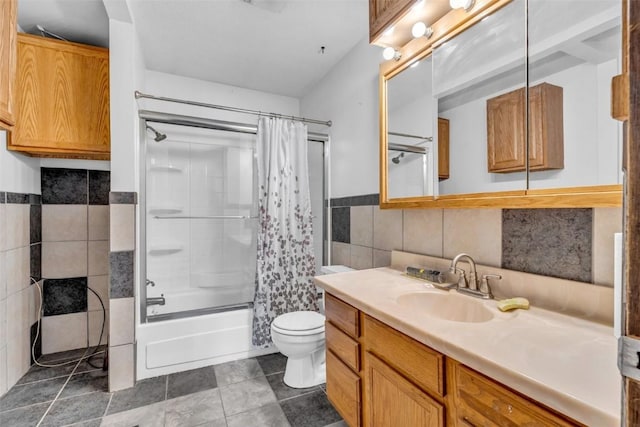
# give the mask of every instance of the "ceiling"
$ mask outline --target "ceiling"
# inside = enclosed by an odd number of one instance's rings
[[[142,48],[147,69],[298,98],[304,96],[359,41],[368,36],[368,0],[129,0],[129,5]],[[102,0],[19,0],[18,23],[25,32],[38,33],[37,24],[72,41],[108,47],[108,17]]]

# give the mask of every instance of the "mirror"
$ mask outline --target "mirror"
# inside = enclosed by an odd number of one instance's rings
[[[438,116],[449,120],[450,177],[439,184],[439,194],[463,194],[526,189],[526,174],[524,165],[517,171],[510,173],[489,173],[488,168],[489,159],[488,140],[488,100],[526,86],[525,0],[514,0],[490,16],[485,18],[449,41],[441,44],[433,49],[434,81],[434,94],[438,101]],[[526,112],[524,108],[502,111],[499,122],[523,126],[526,119]],[[510,146],[510,150],[521,150],[511,155],[524,157],[526,151],[525,142],[523,138],[520,147]],[[507,133],[510,141],[514,131],[500,128],[501,132]]]
[[[528,0],[528,10],[525,0],[478,0],[469,12],[453,11],[434,24],[434,36],[430,39],[415,39],[403,47],[400,61],[388,61],[381,66],[381,207],[554,207],[621,206],[621,184],[622,125],[610,117],[611,77],[620,73],[621,4],[610,0]],[[407,146],[418,147],[425,152],[406,152]],[[414,68],[409,68],[418,58],[423,60]]]
[[[558,92],[562,98],[561,108],[564,161],[563,167],[544,170],[530,165],[529,188],[533,189],[622,184],[622,123],[611,118],[611,81],[614,76],[621,73],[621,2],[608,0],[573,0],[569,2],[553,0],[529,0],[529,71],[530,89],[529,93],[531,109],[530,158],[535,157],[540,144],[545,142],[536,136],[535,127],[549,123],[536,123],[535,111],[536,88],[543,84],[549,84],[559,88]],[[540,108],[555,108],[547,103]]]
[[[435,106],[431,91],[432,81],[432,64],[431,57],[413,62],[407,69],[387,81],[387,115],[388,125],[387,136],[388,193],[390,198],[399,198],[417,196],[430,196],[434,194],[435,165],[433,161],[433,121]]]

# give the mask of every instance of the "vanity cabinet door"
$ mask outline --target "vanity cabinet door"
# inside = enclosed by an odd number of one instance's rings
[[[576,426],[580,425],[569,421],[558,416],[535,403],[518,395],[499,384],[450,359],[447,365],[449,381],[449,393],[454,404],[449,407],[455,410],[451,417],[455,426],[473,427],[488,426]]]
[[[371,353],[366,351],[364,362],[364,367],[366,394],[367,425],[373,427],[394,427],[401,426],[424,427],[439,427],[444,426],[444,406],[430,397],[420,389]]]

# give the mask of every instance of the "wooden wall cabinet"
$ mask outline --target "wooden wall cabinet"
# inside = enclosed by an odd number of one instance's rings
[[[5,129],[9,129],[15,124],[14,106],[16,66],[17,32],[17,0],[2,0],[0,3],[0,128]]]
[[[568,418],[554,412],[457,362],[369,316],[329,294],[326,294],[327,396],[349,426],[386,427],[404,426],[411,427],[535,425],[546,426],[580,426]]]
[[[488,171],[499,173],[526,171],[526,139],[525,124],[526,120],[525,97],[526,89],[522,88],[487,100],[487,131]],[[530,88],[529,93],[529,141],[530,145],[529,164],[531,171],[562,169],[564,164],[563,121],[563,88],[546,83],[543,83]]]
[[[449,134],[449,119],[438,118],[438,174],[439,180],[444,180],[449,178],[450,174],[450,154],[449,145],[450,141]]]
[[[384,31],[402,16],[415,2],[415,0],[369,0],[369,24],[370,42],[372,42]]]
[[[100,48],[24,34],[18,34],[18,70],[15,99],[16,123],[8,141],[8,149],[35,156],[109,160],[110,156],[109,64],[108,49]]]

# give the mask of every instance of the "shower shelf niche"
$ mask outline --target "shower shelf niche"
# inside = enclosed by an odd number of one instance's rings
[[[164,255],[169,255],[180,252],[185,248],[181,245],[177,244],[160,244],[156,245],[151,245],[148,251],[149,255],[161,256]]]
[[[151,206],[149,209],[148,213],[152,215],[160,215],[180,213],[184,211],[182,206]]]
[[[183,169],[179,167],[171,165],[165,165],[159,164],[161,165],[154,165],[150,166],[150,170],[153,171],[174,172],[179,173],[183,171]]]

